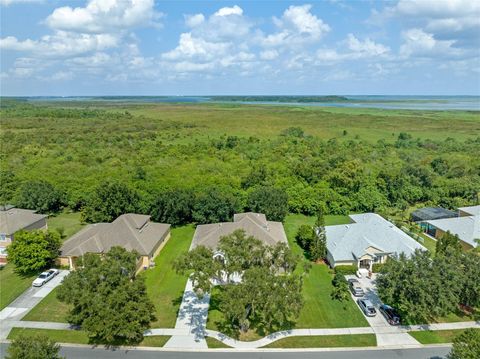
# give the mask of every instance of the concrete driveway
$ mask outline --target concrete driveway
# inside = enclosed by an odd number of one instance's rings
[[[376,285],[376,274],[373,274],[371,279],[364,277],[358,278],[354,275],[346,275],[345,279],[355,278],[360,282],[365,294],[363,298],[369,300],[373,304],[377,311],[377,315],[374,317],[366,317],[363,312],[356,302],[361,297],[356,297],[350,292],[352,298],[355,302],[359,310],[366,319],[375,332],[377,339],[377,346],[411,345],[420,344],[404,330],[397,326],[393,326],[389,324],[379,310],[379,308],[382,302],[378,296]]]
[[[56,287],[62,282],[63,278],[69,274],[69,271],[65,270],[61,270],[59,274],[41,287],[30,287],[0,312],[0,321],[2,321],[2,325],[0,327],[0,339],[5,339],[11,329],[9,322],[18,321],[20,320],[34,307]]]

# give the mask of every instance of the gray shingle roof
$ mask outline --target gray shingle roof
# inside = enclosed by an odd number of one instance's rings
[[[369,247],[374,247],[383,253],[396,254],[404,253],[409,256],[417,249],[425,250],[427,249],[394,225],[377,214],[371,213],[349,215],[354,223],[330,226],[326,226],[327,246],[328,250],[333,257],[335,261],[351,261],[357,259],[366,253],[365,250]]]
[[[120,246],[130,251],[135,250],[141,255],[151,255],[153,251],[161,240],[165,237],[170,228],[169,224],[150,222],[150,216],[135,214],[125,214],[120,216],[111,223],[101,223],[88,225],[65,242],[60,249],[62,256],[80,256],[88,252],[95,253],[99,253],[108,252],[111,247],[116,246]]]
[[[282,222],[277,222],[267,221],[265,215],[257,213],[248,212],[234,215],[234,222],[227,222],[211,224],[197,225],[190,249],[194,248],[201,245],[214,249],[218,246],[221,237],[226,236],[239,229],[243,229],[248,236],[252,236],[260,240],[266,245],[272,246],[280,242],[288,243]]]
[[[34,213],[37,211],[15,208],[11,208],[5,211],[0,211],[0,233],[10,235],[14,233],[19,230],[23,229],[47,217],[47,215],[40,214]]]

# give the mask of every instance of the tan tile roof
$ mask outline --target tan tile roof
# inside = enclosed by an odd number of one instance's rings
[[[11,208],[5,211],[0,211],[0,233],[10,235],[14,233],[19,230],[23,229],[47,217],[47,215],[40,214],[34,213],[37,211],[15,208]]]
[[[88,225],[64,243],[61,248],[61,256],[80,256],[88,252],[95,253],[99,253],[108,252],[111,247],[116,246],[120,246],[130,251],[135,250],[141,255],[151,255],[159,243],[163,240],[170,229],[170,225],[160,223],[150,222],[150,216],[135,214],[125,214],[120,216],[111,223],[101,223]]]
[[[239,229],[243,229],[248,236],[252,236],[258,239],[267,245],[272,246],[280,242],[288,243],[282,222],[277,222],[267,221],[264,214],[248,212],[234,215],[234,222],[227,222],[211,224],[198,225],[195,232],[190,249],[194,248],[201,245],[214,249],[217,247],[221,237],[226,236]]]

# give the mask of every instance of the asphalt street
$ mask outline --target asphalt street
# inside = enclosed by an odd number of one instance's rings
[[[277,351],[273,352],[238,352],[226,351],[214,352],[210,351],[206,352],[182,352],[178,351],[172,352],[149,350],[108,350],[101,348],[71,347],[62,347],[61,354],[68,359],[93,359],[91,358],[106,359],[116,358],[125,359],[155,359],[218,359],[222,358],[235,359],[291,359],[289,358],[322,359],[404,359],[444,359],[449,351],[449,347],[442,347],[411,349],[364,350],[344,351],[316,352],[300,351],[296,352],[290,350],[281,352]],[[1,358],[5,357],[8,344],[0,343]]]

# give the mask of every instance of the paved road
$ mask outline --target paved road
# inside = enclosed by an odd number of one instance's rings
[[[217,352],[174,352],[142,350],[133,350],[129,351],[121,350],[116,351],[112,350],[68,347],[63,347],[60,353],[70,359],[109,359],[114,358],[131,359],[219,359],[227,357],[230,359],[289,359],[293,357],[297,358],[314,359],[349,359],[353,358],[364,359],[444,359],[449,351],[449,347],[441,347],[414,349],[363,350],[345,351],[335,351],[313,352],[303,351],[297,352],[293,351],[257,352],[227,352],[223,351]],[[0,346],[1,358],[5,358],[5,352],[8,344],[2,343]]]

